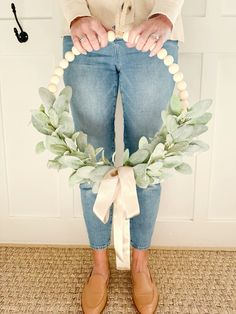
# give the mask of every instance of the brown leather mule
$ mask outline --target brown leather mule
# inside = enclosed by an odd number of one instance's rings
[[[110,276],[110,274],[107,280],[105,278],[102,274],[96,273],[92,275],[92,269],[82,291],[81,303],[83,311],[86,314],[101,314],[106,305],[108,297],[108,288]]]
[[[133,275],[131,272],[132,286],[132,298],[137,310],[141,314],[154,314],[157,307],[159,298],[159,294],[151,272],[150,273],[151,281],[148,275],[143,271],[139,271],[141,272],[135,272]]]

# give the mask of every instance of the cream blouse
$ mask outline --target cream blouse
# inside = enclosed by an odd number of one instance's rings
[[[73,19],[79,16],[94,16],[99,19],[104,26],[115,31],[122,36],[123,32],[128,31],[134,26],[139,24],[154,14],[159,13],[166,15],[173,24],[173,28],[169,38],[173,40],[178,40],[184,42],[184,34],[182,21],[181,10],[184,0],[111,0],[60,0],[60,5],[63,15],[62,36],[66,35],[70,35],[70,24]]]

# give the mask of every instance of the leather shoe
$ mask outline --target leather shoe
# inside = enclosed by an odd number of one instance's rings
[[[85,314],[101,314],[106,305],[108,297],[108,288],[110,276],[110,274],[107,280],[105,278],[102,274],[98,273],[96,273],[92,274],[92,269],[87,280],[84,286],[82,293],[81,301],[82,309]]]
[[[143,271],[139,271],[141,272],[137,272],[131,273],[132,285],[132,298],[137,310],[141,314],[151,314],[155,313],[157,306],[159,298],[159,294],[151,272],[149,271],[151,279],[149,277],[147,273]]]

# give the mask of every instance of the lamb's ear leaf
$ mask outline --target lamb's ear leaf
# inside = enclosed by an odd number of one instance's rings
[[[41,141],[38,143],[37,144],[35,148],[35,152],[38,153],[40,153],[46,150],[45,149],[44,143],[45,142]]]
[[[148,141],[146,137],[144,136],[142,136],[139,140],[138,147],[139,149],[143,149],[144,148],[145,150],[145,147],[148,143]]]
[[[169,108],[170,110],[173,114],[178,115],[181,113],[182,107],[181,102],[178,96],[174,95],[173,94],[170,101]]]
[[[132,153],[129,159],[130,162],[134,165],[136,165],[142,163],[148,158],[149,154],[150,153],[146,150],[142,149],[138,149],[136,152]]]
[[[194,118],[202,116],[211,105],[212,103],[212,99],[204,99],[199,101],[190,107],[189,106],[188,111],[186,117],[189,118]]]
[[[40,87],[38,91],[39,91],[39,94],[42,101],[46,108],[49,109],[51,108],[55,100],[56,99],[54,94],[46,88],[44,87]]]
[[[176,170],[181,173],[184,174],[190,174],[192,173],[192,169],[190,165],[184,162],[182,163],[176,167],[175,166],[175,170]]]
[[[59,96],[61,95],[65,95],[66,98],[68,102],[70,102],[72,95],[72,90],[71,86],[68,85],[64,87],[59,94]]]

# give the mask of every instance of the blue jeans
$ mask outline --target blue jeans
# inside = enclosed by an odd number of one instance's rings
[[[89,143],[97,147],[103,147],[105,155],[110,161],[115,150],[115,141],[114,120],[118,89],[119,87],[123,106],[124,128],[124,146],[129,149],[130,155],[138,149],[138,143],[141,136],[152,137],[162,126],[161,111],[166,108],[174,89],[174,81],[165,64],[155,56],[149,57],[150,52],[143,52],[133,48],[128,48],[122,38],[118,38],[113,42],[109,42],[107,46],[87,53],[87,55],[79,54],[64,72],[64,84],[72,87],[73,93],[70,106],[76,132],[81,130],[87,134]],[[130,246],[139,249],[146,249],[150,246],[160,201],[161,183],[149,186],[145,189],[136,186],[141,214],[130,219]],[[93,212],[93,207],[97,194],[93,193],[89,183],[81,183],[80,189],[83,212],[91,248],[96,249],[106,248],[110,245],[113,210],[113,203],[110,208],[109,221],[105,225]],[[163,46],[178,64],[178,40],[167,40]],[[63,55],[73,47],[71,36],[63,36]]]

